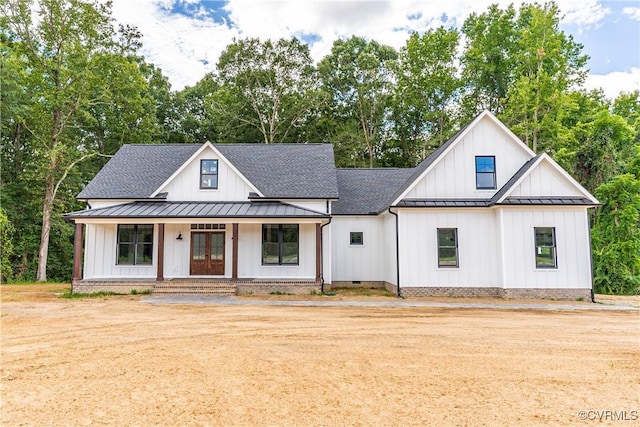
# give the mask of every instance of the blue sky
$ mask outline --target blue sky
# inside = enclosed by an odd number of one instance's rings
[[[519,0],[232,0],[225,1],[187,0],[114,0],[113,13],[117,21],[137,26],[143,35],[143,53],[148,60],[159,66],[168,77],[174,91],[193,85],[207,73],[214,70],[220,53],[234,38],[253,37],[277,39],[295,36],[309,44],[312,55],[316,61],[328,54],[334,41],[354,34],[390,45],[398,49],[404,45],[411,31],[422,32],[441,25],[459,27],[470,13],[483,13],[492,2],[505,8],[509,3],[522,4]],[[608,97],[613,98],[620,92],[640,89],[640,1],[594,0],[556,0],[563,14],[561,29],[574,36],[575,40],[584,45],[583,52],[590,56],[588,66],[590,73],[585,86],[589,88],[602,88]]]

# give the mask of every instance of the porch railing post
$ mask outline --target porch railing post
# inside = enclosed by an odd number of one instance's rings
[[[161,222],[158,226],[158,249],[157,270],[157,274],[156,281],[164,281],[163,269],[164,267],[164,244],[165,224]]]
[[[232,280],[238,280],[238,223],[233,223],[232,230]]]

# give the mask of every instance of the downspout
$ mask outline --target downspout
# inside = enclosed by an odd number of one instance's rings
[[[320,235],[320,245],[321,273],[321,293],[325,294],[324,293],[324,259],[323,238],[323,228],[331,223],[333,217],[329,217],[329,221],[326,223],[321,225],[320,230],[321,230]]]
[[[589,246],[590,266],[591,297],[591,302],[596,304],[594,289],[594,285],[593,281],[594,271],[593,261],[592,248],[592,244],[591,231],[592,227],[591,224],[591,220],[589,210],[587,210],[587,230]],[[596,214],[594,210],[594,215]]]
[[[391,210],[391,206],[388,206],[388,212],[395,216],[395,228],[396,234],[395,232],[396,242],[396,268],[397,278],[396,276],[397,284],[397,298],[402,298],[401,292],[400,279],[400,275],[399,252],[399,218],[397,213]]]

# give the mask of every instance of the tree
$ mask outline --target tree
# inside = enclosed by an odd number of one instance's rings
[[[232,142],[240,136],[243,142],[259,140],[265,143],[284,142],[307,142],[304,137],[304,127],[315,118],[312,113],[318,101],[318,82],[308,46],[296,39],[261,42],[257,39],[243,39],[234,41],[221,54],[217,67],[220,88],[215,94],[208,98],[219,121],[220,139],[225,142]]]
[[[596,213],[595,222],[592,231],[594,274],[594,287],[597,292],[623,294],[640,294],[640,180],[638,176],[633,174],[624,174],[616,177],[609,182],[600,186],[596,191],[596,196],[602,204]],[[640,159],[640,151],[637,158]]]
[[[76,0],[42,0],[36,6],[32,1],[4,0],[0,4],[0,32],[5,42],[3,49],[11,49],[11,59],[19,65],[10,69],[2,76],[12,87],[19,88],[18,93],[29,94],[31,99],[22,110],[16,108],[11,116],[1,119],[14,129],[10,137],[2,139],[3,146],[13,145],[16,156],[29,156],[14,167],[12,184],[16,188],[22,187],[27,191],[40,190],[29,203],[39,200],[42,216],[41,221],[36,278],[39,282],[46,280],[53,212],[65,205],[56,202],[61,190],[68,196],[72,192],[62,184],[75,173],[78,165],[100,153],[100,145],[112,140],[114,149],[127,137],[145,127],[151,118],[143,113],[142,100],[136,95],[145,89],[145,80],[138,78],[140,72],[137,66],[126,58],[126,53],[134,51],[137,44],[129,46],[118,43],[110,15],[110,4],[92,3]]]
[[[560,11],[555,3],[548,3],[543,6],[525,4],[521,6],[518,17],[515,22],[516,37],[512,54],[515,60],[515,78],[507,93],[506,105],[502,118],[520,138],[536,152],[540,149],[551,151],[559,133],[563,116],[567,112],[569,103],[566,94],[571,86],[582,84],[586,75],[584,67],[588,56],[581,54],[582,45],[574,42],[572,37],[559,30]]]
[[[514,55],[516,40],[515,18],[516,14],[512,4],[503,10],[494,4],[489,7],[488,11],[482,14],[471,14],[464,22],[461,31],[465,34],[466,44],[461,58],[462,70],[462,80],[465,85],[465,94],[462,101],[466,121],[470,119],[485,108],[498,116],[503,113],[508,90],[514,81],[515,64]]]
[[[10,262],[10,258],[13,253],[13,242],[12,238],[15,231],[12,224],[9,220],[3,208],[0,207],[0,283],[6,283],[8,279],[12,277],[12,267]]]
[[[336,40],[332,46],[331,53],[322,60],[318,66],[323,86],[331,101],[331,113],[337,123],[357,123],[362,141],[367,154],[369,167],[373,167],[376,154],[380,147],[380,138],[388,115],[392,92],[393,64],[397,57],[397,52],[390,47],[354,36],[347,40]]]
[[[426,157],[433,149],[441,145],[452,129],[456,113],[456,98],[462,82],[456,77],[457,69],[455,65],[455,59],[458,42],[458,32],[454,29],[446,30],[442,27],[428,31],[421,36],[414,32],[410,37],[405,47],[400,51],[396,72],[396,86],[393,103],[393,115],[396,136],[404,153],[404,166],[413,166]]]

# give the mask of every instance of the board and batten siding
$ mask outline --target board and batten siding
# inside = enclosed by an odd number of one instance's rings
[[[504,288],[544,288],[559,289],[576,288],[580,289],[591,288],[591,265],[588,217],[586,208],[503,208],[502,217],[503,236]],[[555,227],[557,258],[557,269],[536,269],[534,227]]]
[[[400,264],[400,287],[500,287],[498,247],[498,237],[495,214],[491,209],[398,209],[399,213]],[[458,239],[458,255],[459,267],[438,267],[438,249],[437,228],[456,228]]]
[[[380,217],[376,216],[334,216],[331,224],[332,240],[332,281],[384,281],[384,273],[383,252],[387,243],[384,238],[383,223]],[[363,232],[363,245],[350,245],[350,232]]]
[[[483,199],[492,197],[532,156],[524,147],[513,141],[508,134],[489,118],[485,117],[467,132],[461,140],[457,141],[453,148],[440,159],[433,167],[408,193],[404,198],[442,198]],[[475,156],[495,156],[497,190],[476,190]]]
[[[208,147],[195,158],[177,175],[162,187],[159,192],[168,192],[167,201],[247,201],[250,192],[254,191],[229,165],[224,159],[219,157],[213,150]],[[218,189],[200,189],[200,160],[218,159]]]
[[[155,278],[157,273],[157,237],[158,227],[154,225],[154,237],[153,260],[152,265],[118,265],[116,259],[117,247],[117,224],[87,224],[85,235],[85,261],[83,273],[83,279],[131,278],[142,279]]]
[[[299,265],[262,265],[262,224],[240,224],[239,229],[238,252],[239,252],[238,273],[238,278],[291,279],[300,279],[311,280],[315,279],[315,247],[316,243],[315,224],[299,224]]]
[[[569,182],[549,165],[545,162],[541,162],[535,169],[531,170],[529,174],[514,188],[509,193],[510,196],[522,196],[526,197],[537,196],[584,196],[574,185]]]

